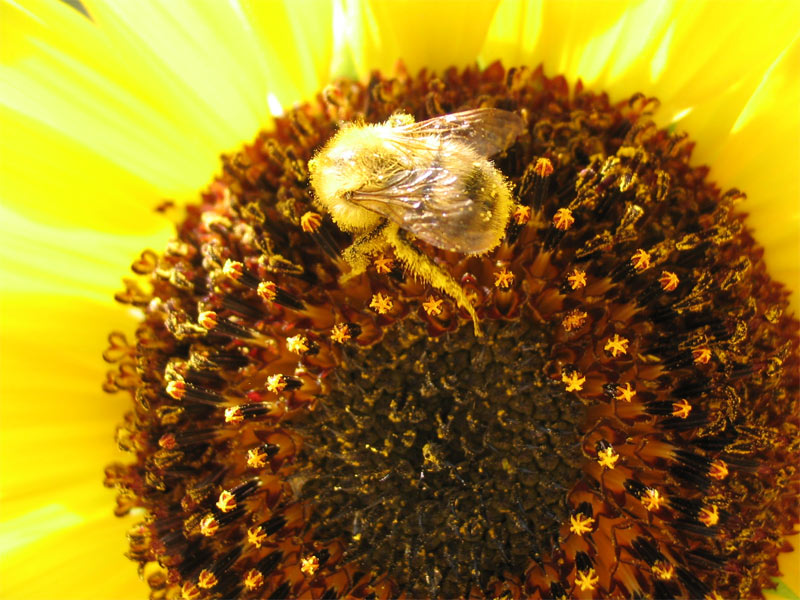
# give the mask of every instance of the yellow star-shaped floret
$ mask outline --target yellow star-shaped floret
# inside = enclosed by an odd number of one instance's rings
[[[268,391],[274,393],[278,393],[282,391],[286,388],[287,384],[287,380],[283,374],[274,374],[267,377],[266,387]]]
[[[248,450],[246,461],[248,467],[255,469],[265,468],[268,455],[259,447]]]
[[[263,543],[267,538],[267,535],[261,527],[257,525],[252,527],[248,529],[247,534],[248,542],[253,545],[260,549]]]
[[[527,206],[520,205],[516,207],[516,208],[513,214],[513,219],[517,225],[523,225],[530,221],[531,215],[531,208]]]
[[[379,292],[373,296],[369,306],[379,314],[386,314],[393,308],[393,303],[391,298]]]
[[[217,502],[216,506],[224,513],[230,512],[236,508],[237,502],[235,496],[230,492],[226,490],[221,492]]]
[[[614,469],[620,457],[620,455],[613,449],[615,448],[608,446],[610,447],[598,451],[597,461],[603,468]]]
[[[200,522],[200,531],[203,536],[210,537],[216,534],[219,528],[219,523],[212,513],[204,517]]]
[[[659,278],[659,282],[662,288],[665,292],[669,292],[674,291],[677,287],[680,281],[677,275],[673,272],[668,271],[664,270]]]
[[[443,299],[437,299],[432,296],[430,296],[422,305],[424,311],[430,316],[438,316],[442,311]]]
[[[393,259],[385,256],[380,257],[375,259],[373,263],[377,273],[382,274],[387,274],[391,272],[393,268],[394,263]]]
[[[514,274],[505,268],[502,269],[502,270],[494,274],[495,279],[494,283],[495,287],[502,288],[508,288],[513,284],[514,278]]]
[[[313,556],[302,558],[300,567],[303,574],[309,577],[313,576],[317,571],[319,567],[319,560],[317,556],[311,555]]]
[[[679,418],[686,419],[689,415],[692,409],[692,407],[686,399],[682,399],[678,402],[674,402],[672,405],[673,408],[672,415]]]
[[[566,373],[562,373],[562,382],[566,384],[566,392],[581,391],[586,380],[586,378],[579,371],[572,371],[568,374]]]
[[[238,281],[242,276],[244,271],[244,267],[243,263],[229,259],[227,259],[223,267],[223,273],[228,277],[234,281]]]
[[[213,330],[218,324],[218,315],[213,311],[203,311],[198,314],[198,324],[202,327],[208,330]]]
[[[629,340],[616,334],[613,337],[608,339],[604,347],[604,350],[610,353],[615,358],[626,353],[629,345]]]
[[[575,584],[578,585],[581,591],[588,591],[595,590],[599,582],[599,579],[594,568],[591,568],[584,572],[578,572],[575,579]]]
[[[200,573],[198,577],[198,581],[197,585],[203,589],[210,589],[216,586],[218,582],[216,575],[211,571],[207,569],[203,569]]]
[[[172,380],[167,383],[166,390],[167,394],[171,397],[176,400],[181,400],[186,393],[186,386],[184,381],[180,380]]]
[[[718,507],[713,504],[708,507],[704,507],[699,513],[698,520],[703,523],[707,527],[713,527],[719,522],[719,518]]]
[[[631,262],[636,270],[641,273],[651,267],[651,257],[649,253],[643,249],[638,249],[631,258]]]
[[[581,536],[592,531],[594,523],[594,519],[585,515],[579,513],[570,517],[570,531],[575,534]]]
[[[724,599],[720,594],[715,591],[713,591],[703,596],[705,600],[724,600]]]
[[[567,279],[571,288],[575,290],[585,287],[587,283],[586,273],[579,269],[574,269]]]
[[[585,323],[588,316],[586,312],[576,309],[567,313],[567,314],[562,321],[562,325],[567,332],[581,328]]]
[[[320,228],[322,220],[322,216],[316,212],[308,211],[301,216],[300,222],[302,230],[307,233],[311,233],[315,232]]]
[[[546,177],[552,174],[554,169],[552,163],[548,158],[542,157],[543,158],[538,158],[534,166],[534,173],[541,177]]]
[[[309,350],[308,339],[304,336],[300,334],[293,336],[286,339],[287,349],[291,352],[298,354],[303,354]]]
[[[692,350],[692,354],[694,362],[698,364],[706,364],[710,361],[711,355],[711,349],[707,347],[700,347]]]
[[[268,302],[272,302],[275,298],[277,294],[277,287],[275,283],[271,281],[263,281],[258,284],[257,291],[258,295],[264,300]]]
[[[570,209],[568,208],[559,208],[556,212],[553,218],[553,223],[556,228],[563,231],[567,230],[573,225],[575,220]]]
[[[647,511],[651,511],[658,510],[663,502],[663,498],[657,490],[653,488],[647,488],[641,498],[641,501]]]
[[[239,406],[233,406],[225,409],[224,416],[226,423],[238,423],[243,422],[244,416]]]
[[[729,472],[727,466],[725,462],[719,459],[713,461],[710,467],[709,475],[713,478],[718,480],[722,480],[726,478]]]
[[[674,575],[675,570],[673,565],[663,560],[659,560],[652,566],[652,570],[654,574],[658,579],[666,581],[672,579]]]
[[[264,581],[264,575],[258,570],[252,567],[245,575],[243,582],[244,585],[247,590],[252,592],[258,589],[263,585]]]
[[[632,388],[630,383],[626,382],[624,386],[618,385],[616,389],[615,399],[620,401],[631,402],[636,395],[636,391]]]
[[[191,581],[185,581],[181,588],[181,600],[196,600],[200,597],[201,593],[200,589]]]
[[[348,325],[344,323],[335,324],[331,331],[331,337],[332,341],[342,344],[348,341],[351,337],[350,329]]]

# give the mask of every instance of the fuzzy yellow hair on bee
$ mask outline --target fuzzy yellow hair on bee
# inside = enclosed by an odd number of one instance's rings
[[[508,182],[488,158],[506,149],[524,131],[524,120],[514,112],[491,108],[482,108],[442,116],[418,122],[407,114],[396,114],[381,124],[346,124],[309,162],[310,178],[317,203],[341,230],[354,234],[354,241],[341,255],[351,268],[347,278],[362,274],[369,265],[371,256],[391,247],[404,268],[414,276],[451,297],[470,314],[479,336],[478,317],[465,292],[450,274],[412,243],[411,235],[441,249],[473,255],[490,251],[501,242],[514,204]]]

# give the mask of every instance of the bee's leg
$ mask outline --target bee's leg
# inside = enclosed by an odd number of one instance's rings
[[[437,264],[428,256],[419,250],[408,241],[403,231],[395,224],[390,223],[385,230],[386,241],[394,248],[395,255],[407,270],[420,279],[454,299],[458,305],[464,308],[470,315],[473,321],[475,334],[478,338],[482,335],[479,325],[479,320],[476,312],[463,289],[450,274]]]
[[[342,252],[342,257],[352,269],[349,272],[341,276],[340,281],[345,282],[365,272],[370,264],[370,257],[385,248],[386,244],[386,239],[384,234],[387,222],[385,221],[381,224],[372,230],[358,236],[349,247]]]

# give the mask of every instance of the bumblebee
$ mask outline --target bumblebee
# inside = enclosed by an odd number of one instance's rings
[[[332,219],[340,229],[354,235],[354,241],[341,255],[351,268],[346,279],[363,273],[370,264],[370,257],[391,247],[396,257],[407,271],[452,298],[471,315],[479,336],[478,317],[464,290],[449,273],[412,243],[415,237],[438,248],[470,255],[484,254],[500,244],[514,204],[508,182],[488,158],[508,148],[525,128],[524,119],[514,112],[491,108],[482,108],[436,117],[418,123],[408,114],[395,114],[382,124],[347,123],[309,162],[310,181],[315,194],[315,201]]]

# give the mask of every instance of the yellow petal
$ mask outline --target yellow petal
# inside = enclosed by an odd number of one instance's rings
[[[712,176],[746,192],[749,198],[742,208],[749,213],[748,225],[754,228],[756,237],[766,248],[766,258],[771,274],[794,290],[800,290],[800,108],[800,34],[793,42],[770,66],[734,124],[732,131],[712,164]],[[800,305],[796,291],[791,298],[796,311]]]
[[[315,3],[279,2],[246,4],[178,2],[86,3],[95,25],[61,2],[34,0],[23,9],[10,3],[0,3],[0,20],[13,26],[14,34],[3,40],[0,69],[0,116],[2,165],[0,180],[9,187],[4,195],[21,213],[44,221],[90,225],[145,223],[149,220],[127,210],[137,203],[141,213],[166,196],[188,201],[219,167],[219,153],[236,147],[270,122],[270,98],[286,105],[308,97],[322,86],[333,45],[329,11]],[[56,198],[41,175],[59,179],[71,191],[72,202],[31,203],[29,198]],[[97,198],[112,200],[100,207]]]
[[[136,582],[135,570],[124,556],[124,532],[131,523],[112,517],[113,493],[102,488],[102,462],[122,457],[113,443],[113,424],[128,407],[124,397],[106,397],[99,388],[105,369],[98,357],[105,346],[107,331],[125,324],[124,316],[110,301],[99,303],[52,292],[45,294],[4,292],[0,306],[0,346],[3,350],[0,372],[0,422],[4,423],[0,443],[0,463],[2,467],[2,522],[0,526],[0,593],[3,598],[144,598],[147,590]]]
[[[463,67],[473,63],[483,43],[497,4],[497,0],[439,0],[432,2],[425,0],[403,0],[394,2],[368,0],[350,3],[343,12],[341,24],[347,28],[347,36],[358,76],[365,81],[374,68],[392,73],[399,59],[403,61],[410,72],[414,73],[423,68],[439,72],[454,65]]]

